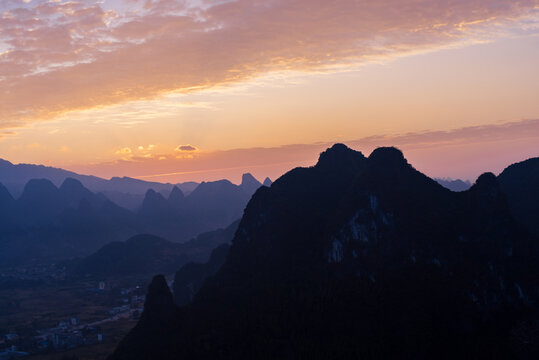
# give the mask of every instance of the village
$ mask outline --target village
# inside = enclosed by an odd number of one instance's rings
[[[31,334],[22,335],[14,331],[1,335],[0,342],[0,360],[22,358],[37,354],[52,354],[80,347],[98,344],[107,340],[107,333],[103,326],[109,323],[124,320],[136,320],[142,312],[144,305],[145,297],[142,293],[140,285],[127,288],[116,288],[114,284],[99,280],[95,287],[84,289],[90,294],[101,294],[109,296],[114,296],[120,305],[114,306],[109,309],[102,319],[86,322],[75,316],[61,320],[53,327],[34,330]]]

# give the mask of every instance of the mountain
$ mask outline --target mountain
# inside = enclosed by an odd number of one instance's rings
[[[18,222],[24,225],[33,226],[42,225],[51,222],[55,217],[59,215],[66,205],[58,188],[50,181],[46,179],[31,179],[26,185],[21,196],[17,202],[17,208],[19,215]]]
[[[271,186],[272,182],[270,178],[268,177],[267,176],[263,183],[264,186],[269,187]]]
[[[58,186],[68,177],[75,178],[80,175],[75,173],[61,169],[39,165],[23,164],[15,165],[8,161],[0,159],[0,182],[6,186],[14,197],[17,198],[21,195],[26,184],[33,179],[47,179]],[[100,178],[88,177],[92,181],[99,179]]]
[[[230,244],[232,241],[239,226],[240,220],[236,220],[226,227],[202,233],[187,242],[183,244],[184,248],[189,249],[189,253],[190,261],[198,263],[203,263],[207,261],[212,251],[219,246],[223,244]]]
[[[185,202],[185,196],[181,189],[179,187],[175,186],[174,187],[169,195],[168,200],[168,201],[171,205],[171,206],[177,210],[179,210],[184,206]]]
[[[15,165],[8,161],[0,159],[0,181],[9,191],[16,198],[20,197],[26,184],[33,179],[46,179],[58,187],[68,178],[78,180],[86,188],[95,193],[103,193],[108,198],[121,206],[131,210],[139,209],[147,189],[152,189],[157,192],[166,191],[171,191],[174,185],[167,183],[150,182],[127,177],[114,177],[109,180],[89,175],[82,175],[62,169],[40,165],[26,164],[19,164]],[[195,182],[188,182],[176,184],[183,192],[187,194],[193,191],[199,184]]]
[[[171,291],[161,286],[163,278],[156,278],[147,295],[154,300],[145,305],[143,318],[118,346],[109,359],[200,359],[204,358],[239,359],[347,359],[352,358],[375,359],[451,359],[460,358],[487,359],[500,358],[529,359],[538,357],[539,240],[524,230],[514,218],[496,177],[490,173],[482,174],[468,191],[452,192],[413,168],[397,148],[378,148],[367,158],[341,144],[337,144],[321,154],[315,167],[294,169],[275,181],[271,187],[260,187],[250,200],[223,266],[207,279],[189,304],[182,307],[171,306]],[[159,300],[166,303],[166,317],[154,304]]]
[[[0,234],[4,234],[4,236],[10,236],[7,234],[11,235],[18,230],[14,225],[11,219],[12,215],[12,210],[14,206],[15,201],[14,199],[5,186],[0,183]],[[0,239],[3,237],[0,235]]]
[[[3,206],[4,206],[10,203],[14,200],[12,196],[8,190],[4,185],[0,184],[0,207]]]
[[[539,158],[532,158],[509,166],[498,176],[498,180],[503,191],[506,194],[510,208],[518,221],[539,236]]]
[[[165,216],[173,210],[169,202],[163,195],[159,193],[154,191],[153,189],[149,189],[146,193],[140,212],[144,216],[149,217],[147,216],[160,217]]]
[[[26,184],[19,199],[14,199],[5,187],[0,188],[0,266],[7,266],[56,261],[76,256],[87,256],[109,242],[123,240],[136,234],[152,234],[176,242],[185,242],[202,233],[225,227],[241,217],[250,196],[241,186],[235,185],[225,180],[201,184],[195,191],[185,197],[179,186],[174,186],[165,198],[161,193],[149,188],[146,192],[136,213],[123,208],[111,201],[102,193],[95,194],[87,188],[77,179],[67,178],[58,187],[48,179],[32,179]]]
[[[248,193],[241,186],[235,185],[226,179],[212,182],[202,182],[186,199],[188,210],[187,215],[192,219],[191,224],[200,228],[205,227],[203,230],[208,230],[226,226],[242,216],[244,210],[252,194]]]
[[[32,179],[26,185],[19,199],[8,198],[0,208],[3,214],[0,218],[0,251],[0,262],[2,266],[22,265],[34,262],[53,261],[74,256],[86,255],[108,242],[131,236],[141,230],[133,213],[118,206],[100,194],[95,194],[88,190],[78,180],[67,178],[58,189],[51,181],[44,179]]]
[[[63,201],[67,207],[75,208],[84,200],[89,202],[93,207],[98,207],[108,200],[104,195],[100,194],[95,194],[83,186],[81,182],[75,179],[70,178],[66,178],[58,190]]]
[[[177,305],[182,306],[187,304],[191,301],[206,279],[215,274],[221,267],[224,263],[228,254],[230,248],[230,244],[223,244],[213,250],[208,261],[204,263],[189,262],[176,272],[174,279],[173,291],[174,293],[174,300]]]
[[[471,186],[472,185],[468,180],[464,181],[459,179],[454,180],[450,179],[445,179],[435,178],[434,180],[440,184],[441,185],[450,190],[457,192],[468,190]]]
[[[242,181],[240,185],[240,187],[246,194],[251,195],[255,193],[255,192],[262,184],[257,180],[249,173],[246,173],[242,175]]]
[[[229,244],[239,223],[238,220],[225,229],[219,229],[202,234],[183,244],[175,243],[153,235],[145,234],[136,235],[125,241],[114,241],[104,246],[94,253],[79,260],[71,261],[68,266],[70,276],[103,277],[113,278],[119,276],[146,275],[150,276],[159,273],[172,274],[189,262],[216,262],[210,257],[215,255],[211,252],[217,247]]]

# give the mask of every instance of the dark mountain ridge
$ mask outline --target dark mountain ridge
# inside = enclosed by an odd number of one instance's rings
[[[368,158],[340,143],[321,154],[316,167],[296,168],[275,181],[270,187],[260,187],[249,202],[223,266],[206,280],[192,301],[184,307],[170,306],[171,296],[167,291],[166,321],[150,315],[156,310],[149,301],[138,324],[119,345],[111,359],[189,358],[252,359],[319,359],[356,358],[373,359],[536,358],[538,354],[539,242],[515,220],[494,174],[483,174],[468,191],[452,192],[413,168],[396,148],[378,148]],[[159,297],[150,287],[148,298]]]

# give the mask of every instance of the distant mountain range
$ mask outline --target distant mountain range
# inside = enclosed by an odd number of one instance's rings
[[[434,180],[440,184],[441,185],[450,190],[457,192],[468,190],[472,185],[469,180],[465,180],[455,179],[457,180],[447,179],[435,178]]]
[[[450,191],[413,168],[397,148],[378,148],[367,157],[339,143],[322,153],[315,167],[293,169],[269,186],[259,188],[249,202],[229,250],[225,249],[215,263],[224,262],[218,271],[212,265],[186,265],[176,275],[175,294],[181,306],[177,306],[163,276],[156,276],[149,287],[144,310],[139,322],[119,345],[110,359],[386,359],[539,359],[539,238],[533,234],[533,225],[539,222],[536,213],[538,203],[537,158],[508,167],[498,178],[490,173],[482,174],[470,189],[459,192]]]
[[[245,174],[241,185],[235,185],[227,180],[201,183],[186,196],[178,186],[174,186],[163,195],[165,191],[161,186],[161,192],[151,189],[146,189],[140,207],[134,211],[123,208],[112,201],[103,193],[94,193],[87,188],[77,179],[68,177],[57,187],[50,179],[32,179],[28,181],[19,197],[15,199],[6,187],[0,183],[0,266],[10,266],[55,261],[77,256],[86,256],[108,243],[115,241],[122,241],[137,234],[151,234],[175,242],[185,242],[201,233],[225,227],[241,217],[244,209],[253,192],[262,184],[249,174]],[[133,179],[123,179],[128,190],[130,184],[139,189],[157,184],[141,182]],[[44,168],[43,175],[48,172],[53,175],[62,176],[67,175],[63,170],[48,168]],[[41,167],[28,166],[31,171],[43,170]],[[8,173],[0,172],[5,179],[11,177]],[[14,167],[20,171],[28,167]],[[115,184],[114,179],[106,184]]]
[[[102,193],[119,205],[131,210],[135,210],[139,208],[142,203],[145,194],[150,188],[167,196],[175,185],[182,190],[186,195],[192,192],[199,184],[195,182],[188,182],[176,184],[152,182],[126,177],[114,177],[109,180],[89,175],[82,175],[62,169],[40,165],[26,164],[19,164],[15,165],[8,161],[0,159],[0,181],[16,199],[20,197],[27,182],[33,179],[49,179],[54,185],[58,187],[68,178],[75,179],[81,182],[86,188],[95,193]]]

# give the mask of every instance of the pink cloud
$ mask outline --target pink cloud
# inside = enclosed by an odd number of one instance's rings
[[[484,40],[488,27],[511,24],[518,27],[519,19],[537,20],[538,0],[503,1],[481,0],[459,1],[409,0],[351,1],[347,0],[246,0],[211,2],[193,2],[174,0],[146,1],[133,11],[105,10],[101,1],[50,2],[45,0],[35,0],[30,3],[7,1],[0,6],[0,116],[3,128],[19,126],[26,122],[49,118],[70,111],[120,103],[130,100],[149,99],[170,91],[188,91],[248,79],[275,70],[311,70],[357,63],[376,57],[390,56],[479,38]],[[138,3],[126,1],[133,6]]]

